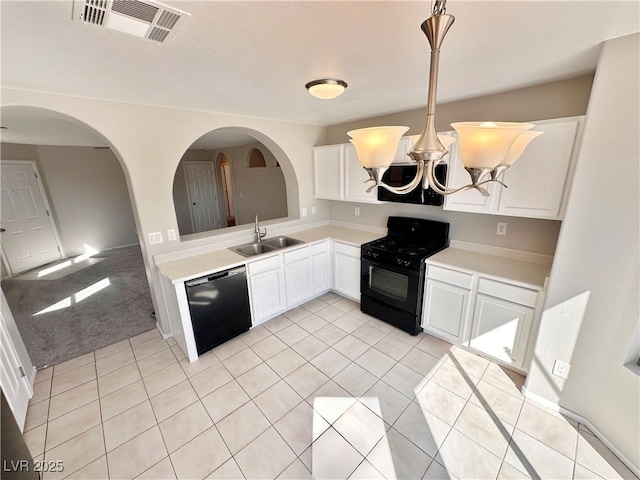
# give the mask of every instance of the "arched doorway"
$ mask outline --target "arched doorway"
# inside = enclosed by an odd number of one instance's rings
[[[139,243],[137,220],[132,206],[127,179],[128,173],[118,153],[102,135],[80,121],[48,110],[14,106],[2,108],[3,126],[2,160],[30,163],[37,167],[38,177],[49,204],[46,214],[53,220],[59,233],[63,253],[61,259],[12,276],[11,268],[3,268],[3,290],[32,361],[38,367],[61,363],[156,328],[155,321],[150,315],[154,309],[144,260]],[[1,220],[8,221],[8,210],[3,208]],[[11,197],[3,186],[3,199]],[[26,241],[20,248],[30,248]]]

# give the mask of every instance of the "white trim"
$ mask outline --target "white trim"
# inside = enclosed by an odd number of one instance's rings
[[[42,178],[35,161],[29,160],[0,160],[0,165],[4,164],[11,165],[30,165],[32,168],[36,176],[36,181],[39,187],[43,200],[45,208],[49,213],[48,218],[60,256],[59,260],[66,258],[53,216],[53,211],[50,205],[42,182]],[[2,261],[6,263],[6,266],[10,266],[8,260],[5,256],[4,249],[1,249]],[[13,269],[9,268],[8,271],[13,276]]]
[[[522,394],[527,398],[551,410],[559,413],[585,426],[613,453],[617,456],[633,474],[640,478],[640,468],[632,463],[615,445],[586,418],[567,409],[555,403],[529,391],[523,386],[521,389]]]
[[[156,328],[160,333],[165,341],[166,340],[169,338],[171,338],[174,336],[172,332],[167,334],[166,332],[165,334],[160,326],[159,322],[156,321]]]

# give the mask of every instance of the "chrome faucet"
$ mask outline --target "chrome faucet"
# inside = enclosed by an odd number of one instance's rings
[[[267,232],[266,228],[265,227],[263,234],[260,230],[258,215],[256,213],[255,220],[254,232],[255,234],[255,242],[261,243],[262,238],[266,236]]]

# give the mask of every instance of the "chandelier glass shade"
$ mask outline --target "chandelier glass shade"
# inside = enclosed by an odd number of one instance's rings
[[[411,141],[416,138],[408,155],[417,165],[416,177],[408,184],[400,187],[392,187],[382,182],[382,177],[395,158],[400,139],[409,128],[398,126],[368,128],[349,131],[350,141],[355,145],[359,161],[369,174],[368,182],[374,182],[366,191],[381,187],[398,194],[408,194],[422,182],[423,188],[430,187],[438,193],[446,195],[474,188],[486,197],[490,194],[484,186],[491,181],[505,186],[499,178],[504,171],[516,162],[530,142],[543,132],[528,132],[535,125],[528,123],[502,122],[460,122],[451,124],[457,134],[459,156],[471,178],[470,184],[454,189],[442,185],[435,176],[435,167],[443,160],[455,138],[447,135],[437,134],[435,127],[435,108],[440,48],[445,36],[455,19],[446,13],[446,0],[435,0],[432,15],[422,23],[421,27],[431,46],[429,81],[425,124],[421,135],[412,136]]]

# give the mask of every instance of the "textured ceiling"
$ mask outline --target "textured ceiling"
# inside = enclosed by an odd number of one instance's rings
[[[429,44],[418,26],[429,15],[430,3],[425,1],[310,1],[183,1],[165,2],[191,14],[191,18],[169,43],[162,45],[72,19],[73,1],[1,1],[2,86],[137,103],[254,116],[315,125],[331,125],[366,117],[422,107],[426,102]],[[567,1],[494,2],[449,0],[448,12],[457,18],[443,45],[438,96],[439,103],[484,95],[581,75],[594,70],[601,41],[639,30],[639,2]],[[307,81],[333,76],[349,82],[345,95],[327,102],[311,97],[303,87]]]

